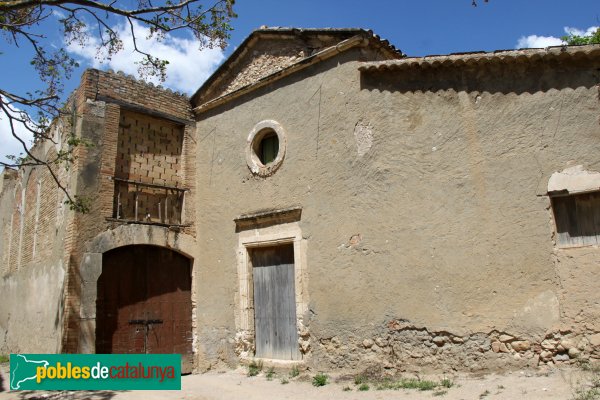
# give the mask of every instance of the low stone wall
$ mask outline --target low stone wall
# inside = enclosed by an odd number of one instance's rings
[[[462,336],[443,331],[436,331],[414,325],[402,320],[390,320],[377,336],[364,338],[350,337],[346,340],[335,337],[324,339],[312,339],[316,344],[311,363],[320,368],[357,370],[376,365],[392,372],[434,372],[449,371],[480,372],[498,370],[512,367],[519,368],[568,363],[578,360],[600,359],[600,332],[574,332],[568,329],[548,331],[545,338],[539,342],[495,330],[488,333],[480,332]]]

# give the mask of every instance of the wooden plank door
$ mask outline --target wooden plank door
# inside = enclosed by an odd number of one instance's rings
[[[144,305],[147,321],[160,321],[149,326],[147,341],[147,353],[152,354],[170,353],[181,354],[182,360],[182,373],[190,373],[192,365],[192,333],[191,318],[192,314],[191,301],[191,268],[189,259],[176,252],[156,247],[152,247],[150,252],[146,252],[147,262],[146,289],[147,297]]]
[[[182,373],[190,373],[192,368],[191,281],[191,267],[190,260],[184,256],[171,250],[154,246],[138,245],[118,248],[103,254],[103,270],[97,284],[98,290],[96,320],[96,353],[131,354],[182,354]]]
[[[293,360],[299,358],[296,314],[294,259],[293,243],[285,245],[251,249],[251,258],[253,269],[256,357],[263,358]]]

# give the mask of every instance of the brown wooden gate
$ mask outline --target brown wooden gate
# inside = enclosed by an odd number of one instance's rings
[[[294,360],[299,358],[295,295],[294,252],[292,243],[280,246],[256,248],[251,250],[254,296],[256,356],[262,358]]]
[[[97,284],[96,353],[113,353],[182,354],[182,373],[191,373],[192,355],[191,264],[189,259],[182,255],[166,248],[144,245],[120,247],[103,254],[103,270]]]

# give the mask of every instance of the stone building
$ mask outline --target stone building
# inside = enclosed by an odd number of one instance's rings
[[[409,58],[370,31],[355,29],[304,29],[267,28],[254,31],[191,98],[109,72],[88,69],[69,101],[73,115],[52,125],[56,144],[37,144],[32,151],[50,159],[73,134],[94,144],[75,148],[77,158],[72,168],[56,167],[59,180],[73,193],[92,200],[89,214],[71,212],[47,170],[39,167],[5,170],[0,181],[0,352],[181,352],[184,371],[202,371],[255,358],[322,369],[355,369],[374,364],[390,370],[483,370],[600,358],[600,295],[596,270],[600,262],[600,116],[600,46],[559,47]]]

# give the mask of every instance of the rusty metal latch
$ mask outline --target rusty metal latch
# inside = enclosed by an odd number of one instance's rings
[[[154,324],[162,324],[163,322],[163,320],[159,319],[147,319],[149,320],[143,319],[137,319],[133,320],[129,320],[129,324],[132,325],[146,325],[146,326]]]

